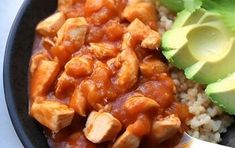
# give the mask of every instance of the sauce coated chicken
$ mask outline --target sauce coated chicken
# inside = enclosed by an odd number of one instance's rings
[[[191,117],[186,106],[177,102],[175,95],[175,87],[172,80],[169,76],[168,68],[159,50],[160,42],[160,36],[157,31],[157,15],[154,4],[150,1],[140,0],[58,0],[58,9],[54,14],[39,23],[36,28],[37,34],[34,48],[34,52],[31,58],[30,69],[30,115],[33,117],[45,127],[45,133],[50,147],[70,147],[87,148],[104,147],[123,148],[152,147],[160,147],[166,143],[170,146],[174,145],[186,129],[185,122]]]

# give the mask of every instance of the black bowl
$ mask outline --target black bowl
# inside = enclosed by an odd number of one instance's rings
[[[28,70],[29,62],[32,51],[32,47],[34,39],[35,31],[35,27],[38,22],[51,14],[56,10],[56,6],[57,0],[25,0],[13,24],[8,40],[5,53],[4,64],[4,71],[3,75],[4,81],[4,88],[6,101],[9,113],[16,132],[24,146],[29,148],[34,147],[43,148],[48,147],[48,145],[45,137],[44,137],[42,129],[40,125],[28,115]],[[229,146],[235,147],[235,126],[230,128],[229,128],[227,133],[223,137],[223,141],[220,143]]]

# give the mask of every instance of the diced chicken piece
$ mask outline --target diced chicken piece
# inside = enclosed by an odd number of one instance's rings
[[[116,141],[113,146],[113,148],[135,148],[139,147],[140,142],[142,137],[150,133],[151,127],[151,121],[148,116],[144,114],[140,114],[137,119],[134,123],[129,125],[126,129],[126,130]],[[138,95],[137,93],[136,95]]]
[[[129,5],[125,8],[123,12],[123,16],[130,22],[134,21],[137,18],[143,22],[144,24],[149,25],[152,29],[156,29],[157,27],[157,15],[155,7],[152,3],[146,2],[140,2],[138,3],[134,3],[130,5]],[[140,27],[139,29],[141,29]]]
[[[96,12],[101,9],[104,5],[104,0],[97,0],[99,1],[95,0],[86,0],[85,5],[85,9],[86,15],[90,16],[92,13]],[[110,0],[105,0],[108,1]]]
[[[40,54],[36,54],[32,56],[30,66],[30,74],[33,75],[39,65],[41,61],[45,60],[49,60],[48,56],[44,53],[38,53]]]
[[[112,72],[105,63],[104,63],[100,61],[96,61],[96,63],[95,63],[93,72],[90,78],[96,83],[97,87],[101,89],[106,87],[110,85],[108,84],[111,84],[111,82],[110,78],[112,73],[110,72]]]
[[[161,38],[159,33],[155,31],[151,31],[147,37],[141,42],[141,47],[151,49],[158,49],[160,45],[161,41]]]
[[[141,114],[139,114],[137,119],[134,123],[129,125],[126,130],[127,130],[132,133],[138,137],[142,137],[148,135],[150,133],[151,129],[151,121],[149,117],[143,113]]]
[[[110,101],[116,97],[117,95],[116,91],[112,90],[114,89],[111,82],[111,76],[112,72],[108,67],[108,66],[100,61],[95,61],[93,72],[89,79],[83,80],[80,85],[81,91],[82,91],[90,106],[91,106],[95,109],[98,110],[104,105],[106,101]]]
[[[133,49],[135,44],[135,41],[134,41],[132,36],[131,33],[128,32],[124,34],[123,37],[122,46],[122,50],[130,48]]]
[[[73,52],[74,52],[74,48],[73,47],[59,46],[54,46],[50,48],[49,52],[52,57],[58,61],[61,66],[62,66],[70,59]]]
[[[117,6],[119,2],[115,0],[86,0],[85,5],[85,16],[88,17],[89,17],[89,22],[96,25],[100,25],[104,24],[115,16],[113,12],[117,11],[116,5]]]
[[[159,33],[153,30],[148,26],[146,25],[138,19],[136,19],[127,27],[127,31],[130,32],[133,38],[136,42],[142,42],[141,45],[143,48],[156,49],[160,46],[160,37]]]
[[[145,112],[151,110],[157,110],[160,106],[157,102],[152,99],[142,96],[134,96],[129,98],[128,98],[126,102],[124,104],[124,109],[131,115],[137,115],[137,114]]]
[[[112,147],[113,148],[138,148],[141,140],[140,137],[139,137],[132,133],[127,130],[116,140],[116,141]]]
[[[90,47],[89,49],[93,52],[96,57],[96,58],[101,59],[116,57],[116,54],[117,56],[119,50],[118,49],[118,48],[111,44],[105,43],[90,43]]]
[[[72,77],[68,76],[65,72],[63,72],[58,79],[57,83],[56,84],[56,88],[55,93],[56,97],[60,98],[64,98],[69,96],[72,95],[77,84],[78,83],[77,80]]]
[[[101,143],[107,141],[112,141],[117,135],[121,129],[121,123],[109,113],[103,112],[93,112],[95,111],[91,112],[87,120],[86,126],[84,130],[85,135],[87,139],[94,143]]]
[[[119,40],[122,36],[125,30],[125,26],[118,21],[120,20],[111,20],[107,22],[104,27],[105,34],[110,41],[115,41]]]
[[[88,109],[88,106],[86,98],[85,98],[79,88],[76,88],[72,96],[70,101],[69,106],[75,110],[78,114],[85,117]]]
[[[50,50],[53,46],[54,48],[55,44],[53,40],[54,39],[52,39],[48,37],[42,39],[42,44],[43,46],[46,50]]]
[[[87,100],[88,104],[93,108],[96,110],[98,110],[102,107],[101,103],[103,102],[104,94],[100,93],[101,92],[100,89],[98,89],[94,81],[90,80],[83,80],[80,85],[81,89],[82,92]]]
[[[58,10],[60,11],[64,11],[73,5],[73,4],[75,0],[58,0]]]
[[[55,58],[58,58],[60,64],[63,65],[69,60],[71,56],[75,51],[79,50],[82,45],[84,44],[85,40],[86,32],[87,34],[88,25],[84,17],[80,17],[76,18],[73,18],[67,19],[63,26],[60,29],[57,33],[57,38],[55,47],[51,48],[50,51],[51,55]]]
[[[133,36],[134,39],[135,37],[135,40],[140,41],[144,40],[144,38],[148,36],[149,32],[151,32],[151,28],[150,27],[146,25],[138,19],[135,19],[135,20],[131,22],[131,24],[127,27],[127,31]]]
[[[59,66],[58,62],[54,61],[42,60],[39,64],[37,68],[32,76],[30,84],[31,84],[31,96],[32,98],[43,95],[46,93],[56,79],[57,76],[59,72]]]
[[[116,60],[114,64],[115,65],[117,69],[119,69],[117,73],[116,74],[116,79],[114,82],[115,86],[122,92],[124,92],[128,90],[129,89],[134,86],[137,81],[138,75],[138,62],[139,62],[137,57],[135,53],[132,49],[128,48],[129,49],[124,49],[116,58]]]
[[[151,140],[157,143],[160,143],[172,137],[179,131],[181,124],[181,122],[179,118],[174,115],[169,115],[171,116],[168,116],[159,121],[154,121],[152,125],[152,127]]]
[[[115,71],[115,70],[117,66],[115,65],[116,61],[116,58],[113,58],[109,59],[106,63],[110,70]]]
[[[144,59],[140,64],[140,70],[143,75],[143,76],[148,77],[150,77],[160,73],[166,73],[167,71],[167,65],[160,60],[155,58],[151,56],[149,56],[145,58]]]
[[[63,13],[64,12],[57,12],[39,23],[36,28],[37,32],[39,32],[41,35],[46,36],[54,36],[64,23],[66,18],[65,17]]]
[[[92,73],[93,67],[93,61],[92,57],[87,55],[82,55],[84,56],[76,56],[71,59],[65,66],[65,70],[66,74],[70,75],[71,76],[76,78],[88,75]]]
[[[78,48],[82,46],[84,44],[86,33],[88,29],[88,25],[84,17],[78,17],[76,18],[71,18],[67,19],[63,26],[60,29],[57,33],[58,38],[56,44],[56,45],[60,45],[64,42],[70,42],[76,44],[77,49]]]
[[[86,11],[89,11],[85,13],[90,14],[96,12],[102,8],[103,7],[114,8],[116,3],[118,3],[118,1],[112,0],[97,0],[99,1],[95,0],[86,0],[85,5]]]
[[[35,102],[32,104],[31,111],[31,115],[39,122],[43,125],[47,127],[53,131],[56,132],[60,131],[63,128],[69,125],[70,125],[74,115],[74,110],[61,103],[54,101],[44,101],[40,102]]]

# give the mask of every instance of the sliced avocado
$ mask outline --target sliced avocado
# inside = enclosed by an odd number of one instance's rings
[[[214,41],[216,40],[215,38],[213,42],[210,43],[214,44],[214,48],[208,48],[207,50],[205,49],[199,54],[201,55],[196,55],[196,53],[193,54],[196,56],[202,56],[197,58],[201,60],[199,60],[199,62],[185,69],[185,74],[188,79],[191,79],[204,84],[209,84],[223,78],[227,76],[227,74],[231,73],[235,71],[235,59],[234,61],[235,53],[235,38],[232,38],[228,43],[230,44],[227,44],[226,39],[216,39],[219,41]],[[209,49],[215,49],[215,51],[211,50]],[[203,48],[204,47],[200,48],[203,49]]]
[[[202,9],[198,9],[198,10],[193,12],[193,13],[186,10],[184,10],[178,13],[175,21],[172,27],[172,29],[174,29],[182,27],[189,25],[195,24],[199,22],[200,18],[206,13],[206,10]]]
[[[177,49],[181,47],[183,43],[181,42],[186,42],[185,36],[186,36],[188,32],[191,28],[183,28],[184,27],[188,25],[191,25],[191,23],[200,21],[200,17],[206,12],[204,9],[199,9],[193,12],[193,13],[186,10],[181,11],[183,12],[178,13],[177,17],[173,25],[171,30],[164,33],[163,37],[162,38],[162,46],[164,50],[170,50]],[[183,38],[181,38],[180,39],[179,34],[182,34]],[[182,27],[183,29],[181,32]],[[195,27],[195,24],[194,25]],[[178,29],[180,30],[177,30]]]
[[[178,28],[183,27],[188,18],[190,17],[192,13],[186,10],[184,10],[178,13],[177,14],[176,18],[173,25],[172,25],[171,29],[175,29]]]
[[[162,47],[164,48],[163,53],[165,57],[177,67],[181,69],[184,69],[196,63],[203,58],[201,56],[207,55],[206,54],[206,53],[210,55],[213,49],[207,49],[208,48],[214,48],[214,45],[219,48],[220,47],[224,47],[224,43],[226,43],[226,35],[220,31],[219,30],[221,26],[222,25],[220,21],[212,21],[214,22],[210,22],[198,25],[197,24],[193,25],[186,26],[181,28],[171,30],[166,32],[163,37],[162,40]],[[206,15],[208,16],[203,18],[206,19],[212,15]],[[214,34],[211,34],[211,31],[214,31]],[[215,51],[217,48],[214,49]],[[212,41],[210,42],[207,41]],[[215,43],[213,42],[216,41]]]
[[[207,11],[203,9],[199,9],[195,11],[191,14],[191,15],[186,21],[184,24],[184,26],[186,26],[195,24],[199,23],[199,22],[203,15],[204,16],[206,12]]]
[[[174,12],[178,12],[184,9],[184,1],[182,0],[161,0],[157,1],[161,3],[160,4],[164,6],[169,10]]]
[[[213,102],[217,105],[221,107],[222,109],[230,114],[235,114],[235,84],[235,73],[232,73],[232,74],[222,80],[208,85],[205,91],[206,93],[210,98],[212,102]]]
[[[188,67],[197,62],[197,59],[195,58],[194,57],[191,53],[188,48],[188,45],[185,43],[182,47],[177,50],[172,50],[162,51],[163,55],[175,66],[181,69],[184,69]],[[185,58],[181,58],[184,57],[184,56],[186,55],[186,57]],[[182,60],[177,60],[180,59]]]
[[[163,54],[172,64],[179,68],[184,69],[186,77],[201,83],[208,85],[205,91],[212,101],[230,114],[235,115],[235,45],[234,22],[233,24],[231,17],[233,13],[222,10],[216,11],[207,11],[203,9],[199,9],[191,12],[185,10],[179,13],[171,30],[167,31],[163,36],[162,41]]]
[[[181,12],[180,13],[177,17],[171,30],[168,31],[163,34],[162,41],[162,46],[163,50],[172,50],[180,48],[186,41],[187,43],[186,35],[194,28],[206,23],[210,23],[216,21],[218,21],[220,17],[221,16],[217,13],[208,12],[203,9],[198,9],[192,13],[188,11],[185,10]]]
[[[164,50],[177,50],[183,46],[181,45],[183,45],[187,43],[187,38],[186,38],[189,31],[193,29],[195,27],[197,27],[197,25],[191,25],[193,26],[186,27],[175,29],[165,32],[162,38],[162,46]],[[179,35],[180,33],[180,37]]]
[[[194,80],[200,83],[207,84],[214,82],[225,77],[229,73],[235,72],[235,60],[233,60],[235,56],[235,42],[228,30],[221,19],[221,15],[217,13],[212,12],[208,12],[203,9],[197,10],[189,16],[185,11],[184,15],[185,17],[180,18],[182,22],[180,25],[179,21],[175,28],[168,31],[164,34],[162,40],[163,54],[172,64],[181,69],[184,69],[187,78]],[[195,21],[191,20],[193,18],[197,19]],[[187,18],[188,20],[183,20]]]
[[[202,16],[198,23],[201,24],[210,22],[217,21],[221,19],[221,15],[219,13],[213,12],[207,12],[203,14],[206,14]]]

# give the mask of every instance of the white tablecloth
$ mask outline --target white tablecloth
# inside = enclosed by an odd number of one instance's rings
[[[20,141],[16,134],[10,119],[6,106],[4,94],[3,85],[3,63],[5,48],[5,46],[10,28],[15,17],[23,1],[24,0],[1,0],[0,5],[0,68],[0,118],[0,148],[22,148],[23,146]]]

